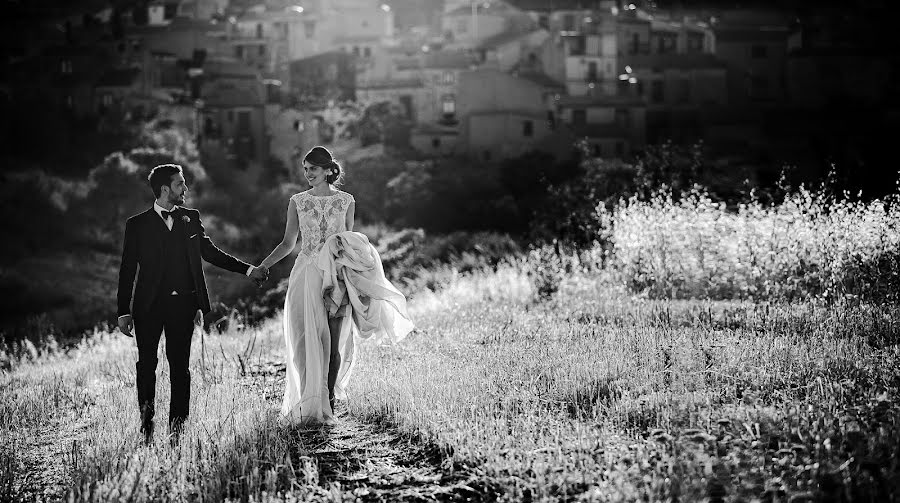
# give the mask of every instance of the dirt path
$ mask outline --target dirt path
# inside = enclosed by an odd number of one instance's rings
[[[62,499],[71,482],[70,471],[73,457],[72,453],[76,452],[77,444],[81,439],[85,424],[74,417],[57,417],[49,423],[38,428],[17,432],[15,439],[15,470],[23,475],[19,477],[13,477],[14,485],[11,489],[11,494],[3,495],[13,501],[58,501]]]
[[[340,403],[336,406],[338,423],[333,426],[308,430],[299,434],[303,450],[310,453],[310,460],[317,469],[318,479],[309,481],[325,488],[337,486],[344,492],[349,492],[364,501],[495,501],[499,495],[494,487],[473,468],[456,463],[440,446],[400,431],[386,420],[357,417],[348,413]],[[283,386],[284,364],[271,362],[250,366],[248,381],[262,388],[268,400],[277,401],[282,397],[274,391]]]
[[[479,474],[477,468],[454,462],[447,450],[422,438],[402,432],[386,418],[356,417],[338,402],[336,425],[297,431],[297,454],[309,477],[299,484],[315,484],[329,493],[334,487],[363,501],[495,501],[499,495],[495,487]],[[39,427],[17,432],[14,439],[15,462],[12,486],[0,491],[0,500],[21,501],[61,501],[70,487],[73,462],[88,429],[87,420],[72,413],[66,416],[54,417]],[[279,403],[283,391],[284,363],[260,362],[248,365],[242,384],[260,390],[268,401]]]

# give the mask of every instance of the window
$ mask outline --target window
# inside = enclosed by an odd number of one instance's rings
[[[443,77],[443,84],[448,85],[453,85],[455,82],[455,77],[454,73],[450,72],[444,72]]]
[[[588,63],[587,76],[587,82],[594,82],[598,80],[598,67],[597,62],[593,61]]]
[[[689,102],[690,98],[690,81],[686,78],[679,79],[678,100],[679,103],[685,103]]]
[[[615,122],[617,126],[625,128],[629,126],[629,114],[627,109],[615,109]]]
[[[592,152],[595,157],[601,157],[603,153],[602,149],[602,145],[600,143],[596,143],[592,145]]]
[[[311,20],[305,20],[304,23],[304,31],[306,39],[313,39],[315,36],[315,31],[316,25],[315,21]]]
[[[233,122],[234,120],[234,113],[232,110],[228,110],[226,115],[228,123],[229,122]]]
[[[547,118],[548,126],[550,130],[555,130],[556,122],[555,114],[553,110],[548,110],[547,113]]]
[[[265,45],[259,45],[258,48],[258,55],[260,56],[264,56],[266,52],[266,49]]]
[[[533,137],[534,133],[534,126],[533,121],[529,120],[522,121],[522,133],[524,137]]]
[[[235,57],[239,59],[243,59],[243,46],[237,44],[234,48]]]
[[[72,64],[71,60],[66,59],[61,62],[61,72],[64,74],[71,74],[72,72]]]
[[[624,157],[624,151],[625,149],[624,142],[620,141],[617,141],[615,145],[615,153],[616,157],[620,158]]]
[[[482,152],[482,156],[485,162],[486,161],[490,161],[492,156],[491,155],[491,151],[489,150],[485,150]]]
[[[582,109],[576,109],[572,111],[572,121],[573,125],[580,126],[585,125],[587,121],[587,117],[586,110]]]
[[[573,14],[565,14],[562,21],[563,27],[563,31],[575,31],[575,18]]]
[[[664,100],[664,82],[661,80],[654,80],[651,84],[651,99],[653,103],[662,103]]]
[[[432,146],[435,150],[436,149],[440,148],[441,144],[441,141],[439,137],[433,137],[432,140]]]
[[[104,94],[102,97],[102,104],[107,107],[112,105],[112,96],[109,94]]]
[[[538,21],[538,26],[541,28],[549,30],[550,26],[550,24],[549,15],[547,14],[541,13],[543,14],[539,14]]]
[[[367,46],[363,48],[363,56],[366,58],[370,58],[372,54],[371,48]]]
[[[640,40],[639,34],[637,33],[633,33],[632,35],[632,39],[630,47],[630,53],[633,54],[637,54],[639,50]]]
[[[569,56],[581,56],[585,54],[585,38],[582,36],[575,36],[573,37],[565,37],[569,42]]]
[[[457,20],[456,31],[462,34],[463,33],[467,33],[468,31],[468,18],[466,17],[461,17],[461,18]]]
[[[256,26],[256,38],[260,38],[259,39],[263,38],[263,26],[260,22]]]
[[[442,113],[446,116],[451,116],[455,114],[455,96],[451,94],[447,94],[442,97]]]
[[[751,48],[751,57],[755,59],[761,59],[767,57],[767,47],[763,45],[753,45]]]
[[[66,95],[65,98],[65,106],[68,108],[73,108],[74,106],[74,100],[72,95]]]
[[[702,36],[690,36],[688,39],[688,52],[700,52],[702,49]]]
[[[359,56],[360,54],[360,48],[357,46],[353,46],[352,51],[353,55],[355,56]]]

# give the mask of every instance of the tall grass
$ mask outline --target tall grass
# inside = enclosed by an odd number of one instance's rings
[[[382,425],[404,435],[410,449],[440,446],[428,456],[431,468],[445,474],[463,472],[481,482],[475,498],[514,501],[754,500],[805,500],[884,501],[899,498],[900,394],[900,312],[894,307],[844,303],[759,304],[748,302],[657,301],[631,296],[614,286],[575,273],[563,278],[551,299],[535,304],[536,290],[525,272],[508,263],[491,272],[457,276],[438,292],[422,292],[410,305],[419,329],[397,347],[363,346],[344,421]],[[174,449],[161,437],[149,448],[140,446],[133,383],[134,342],[120,336],[102,334],[65,355],[21,362],[0,377],[0,463],[9,470],[0,491],[11,500],[29,483],[58,484],[55,495],[75,501],[224,500],[294,499],[324,501],[356,500],[367,488],[390,487],[390,481],[346,482],[375,465],[366,447],[354,450],[355,462],[331,468],[315,451],[330,439],[281,425],[274,416],[284,387],[271,363],[281,361],[281,334],[276,320],[255,329],[229,331],[194,343],[192,415],[183,442]],[[158,396],[161,424],[165,424],[168,372],[162,357]],[[380,499],[416,498],[400,492]],[[450,491],[442,497],[463,499]]]
[[[833,299],[853,297],[874,301],[899,301],[900,297],[900,202],[896,198],[865,202],[802,188],[777,205],[768,205],[757,202],[742,204],[733,211],[712,200],[703,191],[695,191],[677,200],[668,192],[659,192],[646,201],[633,198],[624,202],[611,214],[603,214],[611,223],[610,238],[616,263],[629,288],[659,298],[759,299],[768,301],[819,298]]]

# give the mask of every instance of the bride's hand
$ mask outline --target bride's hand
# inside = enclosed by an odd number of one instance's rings
[[[255,266],[253,270],[250,275],[250,278],[256,283],[257,287],[261,287],[264,282],[268,279],[269,273],[269,269],[262,264],[258,266]]]

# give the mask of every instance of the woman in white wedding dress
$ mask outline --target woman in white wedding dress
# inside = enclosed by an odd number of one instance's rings
[[[334,399],[343,399],[355,361],[356,338],[376,335],[378,340],[399,341],[414,328],[406,312],[406,299],[384,276],[380,258],[365,236],[352,231],[354,224],[355,200],[351,194],[334,189],[342,176],[342,169],[325,147],[314,147],[302,160],[304,174],[312,189],[291,196],[288,205],[284,239],[259,266],[267,269],[294,251],[299,233],[300,248],[289,278],[283,316],[286,347],[286,385],[281,414],[294,423],[328,423],[333,421]]]

